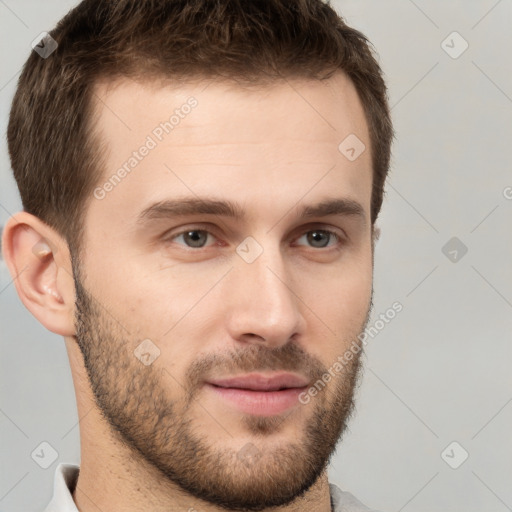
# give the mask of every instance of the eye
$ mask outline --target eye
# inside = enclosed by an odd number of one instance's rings
[[[315,229],[307,232],[298,239],[299,240],[306,237],[307,242],[311,244],[312,247],[317,248],[323,248],[328,247],[329,241],[334,239],[335,243],[330,245],[336,245],[342,242],[340,235],[334,231],[323,229]]]
[[[215,239],[217,238],[209,231],[205,229],[194,228],[190,228],[168,236],[164,240],[167,242],[173,242],[177,241],[178,245],[181,245],[191,249],[201,249],[208,246],[207,242],[209,237]],[[317,249],[321,249],[342,244],[343,238],[337,232],[326,229],[314,229],[306,232],[297,240],[299,241],[305,237],[308,244],[312,247]]]
[[[178,233],[171,236],[166,239],[168,241],[173,241],[182,238],[186,246],[190,248],[204,248],[209,235],[213,236],[209,231],[201,229],[188,229]]]

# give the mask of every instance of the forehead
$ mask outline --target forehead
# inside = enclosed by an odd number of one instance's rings
[[[258,199],[263,208],[265,199],[269,205],[282,198],[284,183],[291,200],[297,201],[311,188],[320,193],[342,186],[347,194],[369,204],[369,192],[371,188],[371,159],[369,133],[362,105],[352,82],[341,72],[326,80],[291,80],[254,87],[241,87],[233,82],[205,81],[179,85],[168,82],[137,82],[127,79],[97,84],[95,91],[97,118],[95,127],[108,147],[106,165],[100,186],[107,185],[108,192],[99,207],[114,217],[122,211],[125,216],[139,213],[148,202],[184,195],[232,195],[230,199],[243,198],[245,202]],[[340,152],[340,142],[355,136],[367,148],[356,161],[351,161]]]
[[[101,80],[94,88],[95,109],[99,115],[97,127],[111,135],[110,143],[138,143],[138,132],[151,133],[157,124],[168,121],[174,112],[184,106],[191,97],[197,99],[198,107],[186,122],[180,122],[180,130],[174,131],[173,138],[177,144],[191,135],[190,127],[197,131],[202,127],[206,129],[200,134],[205,143],[223,141],[226,135],[236,134],[239,141],[243,142],[247,135],[252,143],[257,132],[265,139],[270,139],[276,130],[291,139],[309,135],[313,130],[318,135],[331,136],[335,140],[352,130],[362,139],[367,138],[367,126],[362,105],[352,81],[341,71],[326,80],[290,79],[272,83],[243,86],[231,81],[192,81],[186,84],[174,83],[170,80],[135,81],[128,78],[119,78],[114,81]]]

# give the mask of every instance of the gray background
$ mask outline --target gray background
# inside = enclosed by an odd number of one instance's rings
[[[365,375],[359,392],[356,413],[330,467],[330,481],[351,492],[369,506],[386,511],[431,511],[500,512],[512,509],[512,347],[512,202],[504,193],[512,184],[510,148],[512,141],[512,1],[355,0],[332,2],[349,23],[364,32],[375,45],[388,81],[397,137],[386,197],[379,223],[383,232],[376,249],[374,320],[398,300],[404,309],[368,343]],[[0,400],[0,511],[41,511],[51,496],[55,468],[58,462],[79,462],[79,433],[73,387],[63,339],[45,330],[26,310],[19,299],[4,264],[0,262]],[[2,43],[0,93],[1,124],[0,225],[22,206],[10,170],[5,139],[7,116],[20,69],[28,55],[33,38],[49,28],[76,3],[70,0],[20,1],[0,0],[0,22]],[[59,458],[45,471],[29,455],[44,440],[58,450]],[[463,42],[454,31],[467,41],[469,48],[455,59],[444,50],[459,54]],[[457,237],[456,246],[441,250],[452,237]],[[470,455],[456,470],[449,466],[461,463],[464,450]],[[461,243],[469,250],[462,257]]]

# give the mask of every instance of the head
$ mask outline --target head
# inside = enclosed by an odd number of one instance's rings
[[[393,134],[382,73],[363,34],[345,24],[330,6],[319,0],[247,2],[227,1],[84,0],[49,33],[59,46],[45,59],[33,52],[24,66],[13,103],[8,128],[9,153],[25,210],[8,222],[3,238],[5,256],[23,303],[48,329],[65,337],[69,349],[79,352],[90,391],[107,427],[135,458],[181,489],[220,507],[256,510],[286,504],[307,491],[325,470],[352,412],[361,363],[360,334],[367,324],[371,308],[375,225],[381,206]],[[253,373],[269,374],[286,371],[306,381],[302,399],[276,413],[234,404],[212,385],[213,380]],[[360,348],[349,363],[335,365],[354,344]]]

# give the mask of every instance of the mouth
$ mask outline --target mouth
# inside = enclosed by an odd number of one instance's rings
[[[299,404],[298,396],[308,388],[308,380],[301,376],[293,374],[276,374],[269,376],[258,374],[251,374],[227,379],[213,379],[205,384],[205,388],[211,391],[214,396],[221,399],[224,403],[244,413],[262,416],[273,416],[281,413]]]
[[[276,391],[295,388],[302,388],[308,385],[308,379],[301,375],[289,373],[277,373],[268,375],[252,373],[254,374],[242,375],[228,378],[212,379],[207,382],[217,387],[226,388],[231,388],[258,391]]]

